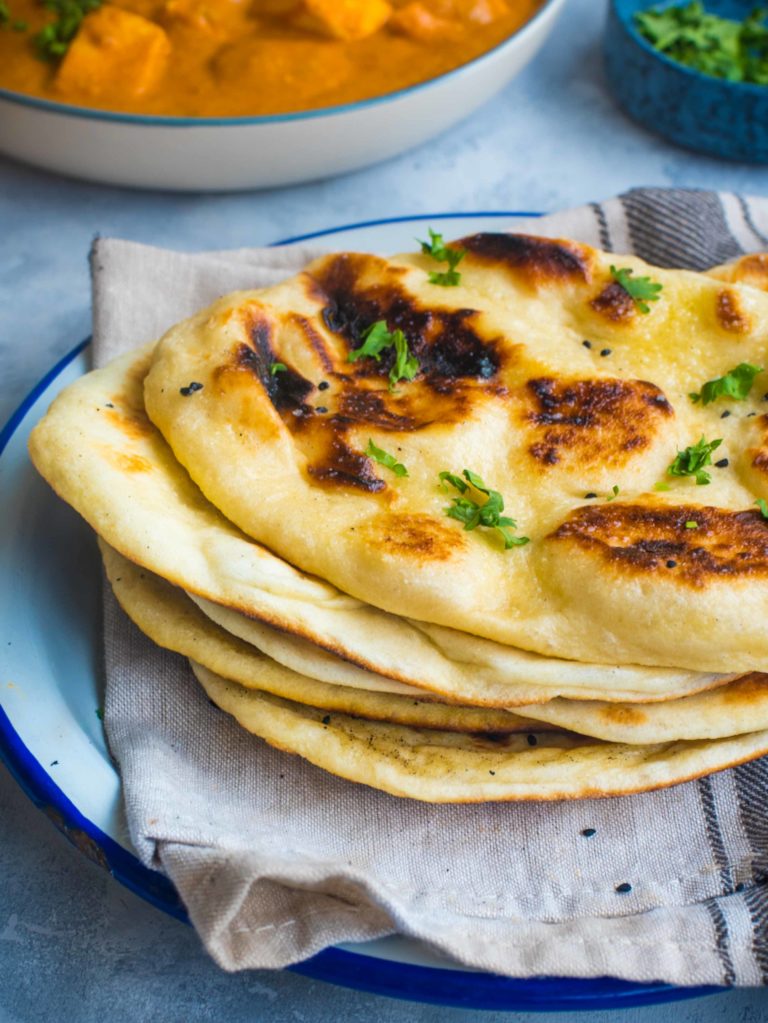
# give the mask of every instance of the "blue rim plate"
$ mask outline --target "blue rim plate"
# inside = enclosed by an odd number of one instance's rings
[[[26,437],[57,392],[87,370],[87,339],[71,349],[34,387],[0,433],[0,572],[7,584],[0,593],[0,755],[27,795],[86,856],[158,909],[188,923],[185,910],[168,878],[143,866],[132,849],[122,813],[119,778],[109,758],[98,714],[102,700],[99,633],[100,571],[91,533],[74,513],[61,503],[35,474],[26,454]],[[291,969],[299,974],[356,989],[410,1000],[481,1009],[540,1011],[619,1008],[697,997],[722,990],[714,987],[681,988],[663,984],[642,984],[609,978],[553,978],[513,979],[452,966],[412,940],[394,937],[364,944],[329,948]],[[340,226],[283,240],[281,245],[332,237],[332,245],[382,251],[412,248],[415,231],[427,223],[448,235],[512,227],[516,220],[534,213],[422,214]]]

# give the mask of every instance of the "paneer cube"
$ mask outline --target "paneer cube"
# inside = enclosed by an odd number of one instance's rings
[[[467,4],[466,15],[468,20],[480,24],[491,24],[499,18],[504,16],[509,15],[510,11],[505,0],[472,0]]]
[[[454,38],[461,33],[461,24],[457,21],[434,12],[426,3],[415,0],[402,7],[394,13],[388,26],[398,33],[422,42],[435,42],[440,40]]]
[[[296,21],[300,26],[327,36],[346,41],[351,41],[364,38],[378,31],[388,20],[392,12],[391,4],[385,0],[304,0]]]
[[[85,17],[56,74],[56,87],[63,93],[96,97],[116,93],[131,97],[142,96],[152,89],[164,72],[171,47],[167,35],[160,26],[140,16],[111,5],[105,5]]]

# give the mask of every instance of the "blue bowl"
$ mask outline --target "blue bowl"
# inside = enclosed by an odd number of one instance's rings
[[[729,82],[708,76],[673,61],[653,48],[638,32],[634,23],[634,14],[655,7],[675,6],[685,0],[665,0],[661,3],[648,0],[611,0],[604,42],[605,68],[612,94],[628,115],[648,129],[681,146],[723,158],[754,163],[768,163],[768,86]],[[758,4],[745,0],[704,0],[707,12],[741,20]]]

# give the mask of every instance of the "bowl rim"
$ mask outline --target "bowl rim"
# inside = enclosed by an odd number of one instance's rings
[[[543,0],[540,6],[530,18],[509,36],[471,60],[434,77],[407,87],[357,101],[314,109],[277,114],[224,117],[196,117],[155,114],[134,114],[73,105],[22,93],[0,87],[0,99],[26,107],[77,118],[150,127],[194,128],[199,127],[227,127],[283,124],[357,112],[399,100],[437,86],[452,77],[462,77],[468,74],[477,66],[533,32],[539,22],[565,4],[566,0]]]
[[[768,99],[768,85],[733,81],[706,74],[679,62],[671,58],[651,45],[638,31],[634,23],[634,16],[639,11],[633,11],[631,15],[620,8],[624,0],[611,0],[611,9],[619,22],[633,42],[668,68],[692,79],[717,87],[739,90],[748,95],[762,96]],[[648,6],[642,10],[649,10],[655,7],[680,6],[685,0],[640,0]]]

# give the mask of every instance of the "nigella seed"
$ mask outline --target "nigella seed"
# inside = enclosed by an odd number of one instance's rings
[[[532,734],[528,734],[527,739],[528,745],[532,747],[537,746],[538,742],[536,735]]]
[[[323,414],[328,412],[328,408],[324,406],[318,406],[314,408],[317,413]]]
[[[582,343],[585,348],[590,349],[591,349],[592,345],[590,341],[588,340],[583,340]]]
[[[610,348],[605,348],[600,351],[600,354],[602,357],[606,357],[610,355],[612,351]]]
[[[746,418],[748,418],[756,416],[756,411],[755,413],[754,411],[747,414]]]
[[[328,381],[322,380],[324,381],[319,382],[318,387],[319,391],[323,391],[328,389],[330,385]]]
[[[716,467],[721,468],[728,467],[729,463],[729,459],[725,457],[714,463]]]
[[[327,715],[322,718],[322,723],[323,725],[327,725],[329,724],[331,720],[330,715]]]
[[[492,770],[489,769],[489,774],[495,776],[496,772]]]
[[[677,562],[675,560],[671,559],[666,561],[666,567],[670,569],[674,568],[677,566]]]
[[[185,387],[181,387],[179,393],[183,396],[188,396],[194,393],[203,389],[203,384],[199,382],[194,381]]]
[[[624,894],[628,893],[632,891],[632,885],[626,882],[620,884],[615,887],[615,891],[620,894]]]
[[[723,419],[728,417],[732,414],[729,410],[725,410],[721,415],[720,418]]]
[[[111,403],[106,403],[105,406],[107,408],[113,409],[115,406]]]
[[[589,492],[584,495],[585,500],[586,499],[593,499],[598,497],[597,493],[593,492]]]
[[[593,837],[596,833],[596,829],[591,827],[583,829],[581,833],[583,837],[589,838]]]

